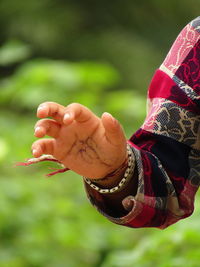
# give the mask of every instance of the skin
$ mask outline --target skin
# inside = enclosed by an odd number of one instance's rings
[[[48,154],[52,155],[70,169],[82,176],[85,176],[91,179],[96,179],[104,177],[119,168],[125,161],[127,157],[126,146],[126,138],[123,130],[119,122],[108,113],[103,113],[100,119],[94,113],[84,106],[78,103],[73,103],[65,107],[59,104],[52,102],[45,102],[40,105],[37,110],[37,117],[41,119],[36,122],[34,135],[39,138],[39,139],[32,144],[32,152],[34,157],[38,157],[44,154]],[[42,138],[47,135],[51,138]]]
[[[68,168],[81,175],[91,179],[95,179],[95,183],[104,188],[111,188],[119,184],[124,174],[126,167],[124,164],[127,160],[126,138],[123,130],[119,122],[108,113],[103,113],[100,119],[94,113],[84,106],[75,102],[65,107],[53,102],[45,102],[40,105],[37,110],[37,116],[40,120],[36,122],[34,135],[39,138],[32,146],[32,152],[34,157],[39,157],[43,154],[49,154],[53,156]],[[123,216],[132,209],[133,203],[129,196],[136,194],[137,186],[137,170],[128,185],[124,189],[113,194],[108,194],[104,195],[104,202],[108,209],[112,211],[114,216],[118,217]],[[103,180],[99,179],[117,170],[116,175],[110,177]],[[51,138],[42,138],[48,136]]]

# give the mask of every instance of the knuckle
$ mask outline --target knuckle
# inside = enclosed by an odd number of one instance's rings
[[[66,107],[69,108],[75,108],[83,106],[79,103],[77,102],[73,102],[71,103]]]

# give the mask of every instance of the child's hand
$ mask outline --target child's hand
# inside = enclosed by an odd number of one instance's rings
[[[49,154],[53,156],[68,168],[81,175],[90,178],[100,178],[105,176],[121,166],[120,165],[126,160],[126,138],[122,129],[117,120],[113,118],[110,114],[104,113],[101,118],[98,117],[83,105],[76,103],[71,104],[66,107],[53,102],[45,102],[38,107],[37,116],[42,119],[36,123],[35,130],[35,136],[39,138],[43,137],[47,135],[53,138],[47,140],[46,138],[35,141],[32,146],[32,152],[35,157],[39,157],[43,154]],[[47,117],[51,117],[53,119],[45,118]]]

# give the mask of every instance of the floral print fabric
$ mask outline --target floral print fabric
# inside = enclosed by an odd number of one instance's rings
[[[130,138],[129,142],[132,147],[135,157],[138,176],[138,186],[136,194],[126,197],[133,203],[132,208],[125,216],[113,216],[113,212],[106,207],[103,196],[97,192],[86,186],[88,196],[92,203],[98,210],[110,220],[115,223],[135,228],[142,227],[152,227],[165,228],[181,219],[191,215],[194,208],[194,197],[200,183],[200,16],[186,26],[181,32],[176,39],[163,63],[155,73],[150,85],[148,92],[148,111],[146,119],[140,129]]]

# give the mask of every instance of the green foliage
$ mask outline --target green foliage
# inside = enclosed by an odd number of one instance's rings
[[[107,64],[101,64],[89,62],[75,63],[71,63],[59,60],[54,60],[45,59],[41,60],[36,60],[30,61],[20,66],[20,67],[13,76],[2,80],[1,83],[0,102],[3,105],[9,105],[16,106],[20,109],[34,110],[41,101],[56,101],[65,105],[71,102],[78,102],[84,98],[84,103],[90,103],[97,104],[99,98],[99,94],[101,94],[102,89],[112,87],[117,81],[119,77],[118,73],[113,68]]]
[[[15,40],[5,43],[0,49],[0,65],[4,66],[9,65],[20,62],[23,60],[27,59],[30,55],[31,54],[31,50],[28,45],[16,40]]]
[[[189,266],[198,267],[198,250],[199,242],[196,234],[199,218],[198,214],[188,223],[183,222],[162,232],[157,230],[143,229],[138,230],[122,228],[107,221],[91,207],[85,196],[81,178],[71,172],[47,179],[43,176],[48,170],[49,164],[43,163],[36,166],[12,168],[14,162],[30,157],[30,146],[34,139],[33,134],[33,127],[36,120],[34,112],[39,103],[48,99],[58,101],[64,104],[71,101],[78,101],[91,107],[98,114],[106,110],[117,116],[125,127],[126,132],[130,134],[139,127],[145,115],[145,97],[130,89],[118,90],[111,89],[119,80],[119,73],[109,65],[90,62],[71,63],[62,61],[50,60],[33,60],[21,65],[13,75],[1,81],[0,97],[2,110],[0,120],[2,131],[0,141],[1,150],[0,155],[1,172],[0,189],[0,266],[5,267],[47,266],[52,267],[63,266],[77,267],[81,266],[122,267],[138,266],[150,267],[156,265],[164,267],[173,266],[182,266],[183,262],[193,263]],[[158,258],[158,253],[164,255]],[[53,163],[49,167],[55,167]]]
[[[133,266],[142,267],[179,267],[185,265],[192,267],[199,267],[199,257],[200,237],[198,233],[200,216],[197,212],[191,217],[163,231],[155,229],[130,229],[112,224],[91,207],[85,195],[81,177],[70,172],[47,179],[44,175],[51,171],[47,168],[58,167],[53,164],[42,163],[29,167],[12,167],[15,163],[31,156],[30,149],[33,140],[33,128],[36,121],[35,113],[38,105],[44,101],[56,101],[64,105],[74,102],[79,102],[89,107],[99,116],[105,111],[111,112],[122,124],[128,137],[139,128],[145,118],[146,89],[154,70],[161,62],[174,37],[182,26],[198,14],[193,1],[154,0],[148,1],[103,1],[96,2],[88,1],[27,1],[1,0],[0,5],[0,28],[1,32],[0,65],[0,123],[1,127],[0,142],[0,165],[1,169],[0,188],[0,267],[129,267]]]
[[[0,123],[3,130],[1,134],[0,143],[1,147],[0,160],[2,171],[0,183],[0,198],[2,204],[0,208],[0,237],[1,241],[0,252],[0,266],[73,266],[94,266],[101,263],[109,252],[111,247],[115,248],[121,243],[126,245],[125,241],[121,241],[121,235],[117,236],[118,229],[93,210],[86,198],[80,177],[70,172],[50,179],[43,178],[45,172],[49,172],[47,163],[27,168],[23,167],[11,168],[15,162],[30,157],[30,147],[35,138],[33,136],[33,127],[36,120],[34,113],[38,105],[43,101],[51,100],[65,104],[75,101],[87,105],[99,114],[106,110],[111,112],[124,122],[125,127],[129,129],[129,123],[134,120],[138,123],[143,119],[145,110],[145,101],[144,97],[127,89],[114,91],[113,88],[120,79],[119,73],[107,63],[85,62],[73,63],[57,60],[32,60],[20,65],[13,75],[1,80],[1,89],[0,93],[1,109]],[[143,105],[142,111],[138,111],[139,105]],[[130,127],[132,134],[132,129],[138,126]],[[55,167],[52,163],[50,167]],[[127,229],[123,229],[126,234]]]

